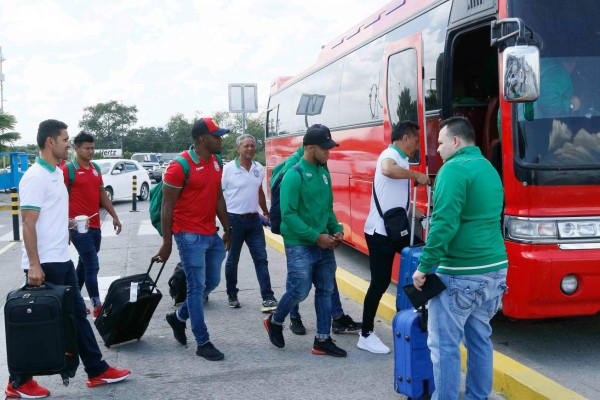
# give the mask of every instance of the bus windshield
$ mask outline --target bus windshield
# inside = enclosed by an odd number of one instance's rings
[[[521,18],[534,33],[534,37],[540,48],[540,98],[534,103],[517,105],[518,119],[518,128],[516,132],[516,161],[531,168],[558,169],[587,169],[600,167],[600,30],[597,25],[598,5],[597,0],[579,0],[575,4],[559,0],[513,0],[513,16]]]

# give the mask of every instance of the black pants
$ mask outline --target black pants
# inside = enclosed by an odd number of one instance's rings
[[[386,291],[391,281],[391,275],[394,258],[396,253],[390,239],[386,236],[375,233],[373,235],[365,234],[369,255],[371,278],[370,284],[364,300],[362,332],[363,336],[374,330],[374,321],[379,303],[383,295]]]

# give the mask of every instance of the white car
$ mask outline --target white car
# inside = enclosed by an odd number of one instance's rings
[[[116,200],[125,200],[132,199],[132,190],[133,176],[137,177],[137,198],[141,201],[148,200],[151,182],[148,172],[136,161],[127,159],[103,159],[94,161],[101,169],[105,192],[112,203]]]

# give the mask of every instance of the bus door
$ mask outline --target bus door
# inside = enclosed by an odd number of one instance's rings
[[[391,130],[399,121],[410,120],[419,124],[421,128],[420,137],[420,149],[409,161],[412,169],[426,174],[425,158],[425,126],[423,94],[422,34],[418,33],[403,39],[386,44],[383,58],[385,86],[384,111],[384,140],[387,144],[391,143]],[[397,254],[391,277],[395,282],[398,276],[399,256]],[[424,189],[418,193],[418,203],[426,204],[426,193]],[[415,227],[416,234],[420,236],[421,232]]]

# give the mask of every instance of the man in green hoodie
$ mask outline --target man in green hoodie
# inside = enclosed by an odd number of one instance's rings
[[[330,336],[331,322],[331,296],[334,288],[336,264],[333,250],[340,245],[343,239],[343,232],[333,211],[333,197],[330,174],[326,167],[330,149],[339,145],[331,137],[330,131],[326,126],[317,124],[308,129],[303,139],[304,155],[293,170],[286,173],[280,187],[282,221],[281,231],[285,246],[288,272],[288,283],[285,294],[281,298],[275,313],[264,319],[264,324],[272,344],[282,349],[285,345],[282,329],[285,319],[295,306],[307,297],[313,284],[315,288],[315,306],[317,318],[317,331],[312,350],[313,354],[346,357],[346,352],[335,345]]]
[[[430,228],[417,271],[413,275],[414,286],[420,290],[434,266],[438,266],[436,272],[447,287],[441,294],[429,301],[429,329],[428,345],[430,349],[436,387],[432,400],[458,399],[461,381],[461,363],[459,346],[462,339],[468,351],[468,358],[465,399],[488,399],[492,385],[493,347],[490,338],[492,329],[489,322],[498,310],[502,296],[506,290],[507,256],[501,231],[500,220],[503,204],[503,188],[499,177],[494,168],[475,145],[475,134],[471,123],[465,117],[453,117],[441,122],[438,143],[438,152],[445,163],[435,179],[433,201],[434,206]]]

